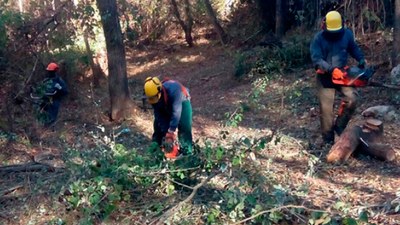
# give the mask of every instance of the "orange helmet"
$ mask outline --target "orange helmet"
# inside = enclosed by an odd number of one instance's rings
[[[48,64],[48,65],[46,69],[48,71],[56,71],[60,68],[59,67],[56,63],[52,63]]]

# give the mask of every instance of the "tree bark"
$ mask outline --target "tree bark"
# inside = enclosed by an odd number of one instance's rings
[[[192,30],[193,23],[193,19],[191,15],[190,8],[190,4],[188,0],[184,0],[185,5],[184,7],[184,11],[186,15],[186,24],[185,22],[182,18],[179,11],[176,0],[170,0],[172,8],[172,11],[179,23],[183,30],[185,34],[185,39],[189,47],[192,47],[193,45]]]
[[[392,67],[394,67],[399,64],[400,48],[400,44],[399,46],[400,38],[400,0],[395,0],[395,8],[394,23],[393,42],[392,63]]]
[[[276,0],[276,11],[275,9],[276,15],[275,32],[277,38],[281,38],[283,36],[284,32],[284,21],[283,9],[282,4],[284,0]]]
[[[350,156],[356,149],[360,142],[360,135],[362,130],[361,127],[357,126],[352,126],[354,127],[347,127],[342,134],[339,139],[332,147],[330,151],[327,156],[327,162],[343,162],[347,160]]]
[[[104,76],[104,73],[100,66],[94,61],[93,57],[93,53],[90,47],[89,39],[89,35],[87,30],[85,28],[84,35],[84,41],[85,45],[86,53],[88,56],[89,64],[91,68],[92,71],[93,87],[96,87],[95,88],[99,86],[99,81],[102,76]]]
[[[228,40],[228,36],[227,35],[220,24],[218,20],[210,2],[210,0],[204,0],[205,5],[207,13],[210,19],[212,24],[213,24],[214,28],[218,35],[222,44],[227,44]]]
[[[367,144],[361,143],[357,149],[357,152],[360,153],[369,155],[374,157],[380,160],[387,161],[393,161],[395,158],[395,152],[391,146],[386,144],[375,143],[371,143]]]
[[[130,101],[126,67],[126,62],[124,45],[117,10],[116,0],[97,0],[97,5],[99,9],[102,25],[104,32],[106,44],[108,65],[108,81],[111,107],[110,118],[113,120],[120,120],[129,117],[132,102]]]

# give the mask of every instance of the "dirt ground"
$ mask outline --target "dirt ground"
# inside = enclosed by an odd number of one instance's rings
[[[315,143],[319,135],[319,114],[312,68],[291,72],[269,82],[259,102],[264,107],[254,107],[250,105],[238,127],[224,127],[227,112],[232,112],[242,104],[247,104],[248,93],[251,89],[251,82],[247,80],[239,80],[234,77],[234,56],[236,49],[229,47],[222,47],[214,41],[199,38],[194,48],[185,47],[182,42],[162,42],[144,50],[128,50],[128,71],[130,90],[134,101],[141,105],[143,79],[149,76],[169,77],[178,80],[189,88],[192,97],[193,113],[193,131],[195,139],[217,140],[221,131],[227,130],[233,138],[242,136],[255,137],[269,136],[273,132],[281,140],[270,145],[254,159],[261,171],[270,171],[283,184],[296,187],[305,184],[310,188],[304,198],[304,203],[322,209],[331,209],[337,201],[349,202],[355,209],[369,209],[374,213],[369,216],[378,224],[400,224],[400,215],[388,213],[393,200],[400,197],[395,195],[400,191],[400,180],[399,117],[384,122],[385,141],[391,144],[397,154],[394,162],[382,162],[366,156],[351,157],[349,161],[340,165],[327,164],[324,159],[329,149],[316,147]],[[110,132],[117,132],[129,127],[130,133],[124,144],[143,150],[149,142],[152,131],[152,114],[150,109],[146,111],[138,110],[133,120],[117,124],[108,121],[107,114],[108,97],[107,87],[104,83],[99,89],[93,90],[88,84],[82,83],[64,104],[55,130],[44,130],[36,125],[17,127],[17,132],[23,138],[11,143],[1,143],[1,164],[6,165],[31,162],[36,156],[45,152],[58,156],[66,144],[79,148],[89,147],[96,144],[91,135],[104,129]],[[11,224],[17,221],[36,221],[39,225],[42,217],[52,215],[41,208],[46,208],[46,202],[51,198],[26,196],[30,189],[26,185],[29,179],[36,179],[28,176],[3,175],[0,181],[0,187],[8,186],[12,183],[25,186],[11,190],[13,197],[0,196],[0,201],[3,205],[0,209],[0,223]],[[362,101],[356,113],[354,121],[361,120],[361,112],[371,106],[388,104],[389,91],[376,88],[365,88],[360,91]],[[54,180],[57,174],[42,175],[49,184]]]

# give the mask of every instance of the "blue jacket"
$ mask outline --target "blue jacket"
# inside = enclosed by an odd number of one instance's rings
[[[68,89],[66,84],[60,76],[56,75],[55,77],[49,78],[44,81],[43,81],[46,87],[46,93],[54,93],[55,91],[55,95],[53,97],[53,101],[58,101],[62,100],[62,98],[68,94]],[[61,89],[56,88],[56,86],[57,84],[61,86]]]
[[[361,50],[354,40],[354,35],[350,29],[345,28],[337,32],[320,31],[316,34],[310,46],[311,58],[314,65],[316,69],[321,69],[325,71],[330,72],[336,67],[342,68],[347,65],[348,61],[348,53],[359,62],[365,58]]]
[[[174,131],[177,129],[181,117],[182,109],[182,102],[189,100],[189,92],[187,88],[182,86],[179,82],[172,80],[167,80],[162,83],[163,89],[161,93],[161,98],[157,103],[152,105],[154,110],[155,124],[158,127],[164,132],[169,130]],[[182,88],[186,89],[187,97],[185,94],[182,89]]]

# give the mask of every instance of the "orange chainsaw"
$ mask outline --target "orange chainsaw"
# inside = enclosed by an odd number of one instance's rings
[[[174,134],[171,134],[167,133],[167,135],[163,138],[161,146],[161,150],[163,151],[166,158],[169,159],[174,159],[178,157],[180,153],[179,152],[180,149],[178,140],[176,139]]]
[[[382,87],[400,90],[400,86],[382,83],[377,81],[372,80],[372,77],[376,71],[374,67],[370,67],[365,69],[362,69],[356,66],[352,66],[354,67],[345,67],[341,70],[345,73],[344,77],[340,79],[336,79],[332,77],[332,83],[344,86],[361,87],[369,86]]]

